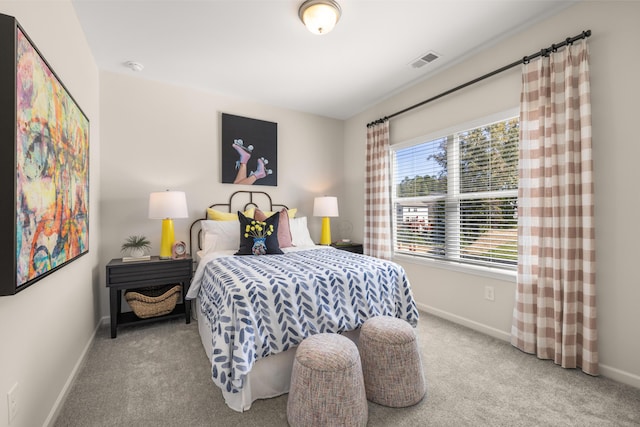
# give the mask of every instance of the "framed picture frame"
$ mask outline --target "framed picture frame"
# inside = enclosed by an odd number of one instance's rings
[[[12,295],[27,288],[48,275],[88,252],[89,244],[89,120],[30,38],[14,17],[0,14],[0,141],[0,197],[3,201],[0,211],[0,254],[0,296]]]
[[[277,150],[277,123],[234,115],[221,112],[221,161],[222,183],[227,183],[245,185],[254,185],[277,186],[278,167]]]

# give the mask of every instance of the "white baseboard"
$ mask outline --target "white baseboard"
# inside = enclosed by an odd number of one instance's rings
[[[423,304],[417,303],[418,309],[433,315],[467,327],[490,336],[509,342],[511,338],[510,333],[497,329],[451,313]]]
[[[53,426],[56,420],[70,390],[78,374],[83,366],[89,350],[94,340],[99,327],[104,323],[109,322],[109,317],[104,316],[99,320],[90,338],[86,344],[82,352],[57,398],[48,416],[43,424],[43,427]]]
[[[474,321],[424,304],[416,303],[418,309],[430,314],[470,328],[477,331],[510,343],[511,337],[510,333],[505,332]],[[640,388],[640,377],[631,373],[614,368],[607,365],[599,364],[600,373],[602,376],[636,388]]]
[[[615,381],[629,385],[636,388],[640,389],[640,376],[635,375],[628,372],[624,371],[611,367],[607,365],[599,364],[600,372],[602,376],[609,378]]]

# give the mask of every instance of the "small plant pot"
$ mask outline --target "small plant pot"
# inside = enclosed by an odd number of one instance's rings
[[[129,256],[137,258],[143,257],[145,254],[145,252],[143,248],[130,248],[129,251]]]

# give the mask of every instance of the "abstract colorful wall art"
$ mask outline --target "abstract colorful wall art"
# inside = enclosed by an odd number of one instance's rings
[[[1,45],[0,72],[1,93],[10,95],[11,102],[2,101],[0,105],[2,153],[12,153],[0,159],[4,169],[9,161],[14,166],[10,181],[0,183],[0,195],[7,201],[12,200],[11,221],[6,221],[3,207],[0,227],[11,231],[5,237],[13,236],[12,251],[15,257],[8,256],[8,251],[3,253],[7,259],[1,261],[0,296],[18,292],[89,251],[89,121],[62,83],[22,29],[13,18],[0,14],[0,38],[4,39],[12,32],[13,45],[7,50]],[[7,130],[8,122],[12,122],[12,131]],[[12,62],[4,57],[12,55]],[[11,271],[11,278],[7,277],[7,270]]]

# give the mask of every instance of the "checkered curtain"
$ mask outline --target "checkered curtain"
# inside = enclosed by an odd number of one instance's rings
[[[597,327],[596,323],[594,196],[588,42],[584,39],[523,66],[523,91],[521,95],[519,181],[518,238],[519,260],[516,299],[512,329],[512,344],[521,350],[555,362],[565,368],[581,367],[584,372],[593,375],[598,375]]]
[[[390,192],[389,161],[389,123],[387,119],[381,123],[372,124],[367,127],[367,140],[365,174],[365,208],[364,253],[382,259],[390,259],[392,255],[391,246]]]

